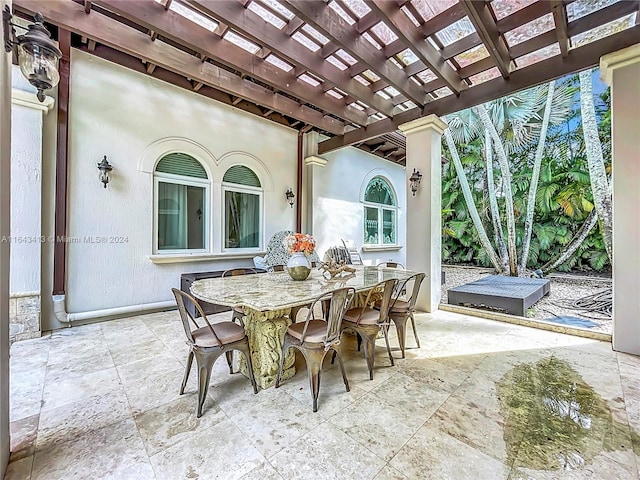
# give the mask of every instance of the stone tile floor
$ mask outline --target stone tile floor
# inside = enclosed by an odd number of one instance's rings
[[[240,374],[229,375],[223,356],[215,366],[203,417],[196,419],[196,375],[193,369],[185,395],[178,395],[187,352],[177,312],[165,312],[56,331],[45,337],[16,343],[11,348],[11,405],[12,457],[5,479],[289,479],[294,478],[315,479],[638,479],[640,445],[640,357],[614,353],[611,344],[441,311],[416,316],[422,348],[410,348],[404,360],[396,349],[396,367],[390,367],[382,341],[377,345],[374,381],[369,380],[363,355],[356,351],[354,338],[345,336],[345,360],[352,391],[346,393],[337,367],[327,363],[323,372],[318,413],[312,413],[304,362],[297,360],[298,373],[278,389],[271,388],[254,395],[247,379]],[[415,346],[410,332],[407,346]]]

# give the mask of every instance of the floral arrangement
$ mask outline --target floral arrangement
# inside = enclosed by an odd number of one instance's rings
[[[296,233],[284,237],[283,243],[289,254],[292,254],[296,252],[301,252],[306,255],[310,255],[315,250],[316,242],[312,236],[308,234]]]

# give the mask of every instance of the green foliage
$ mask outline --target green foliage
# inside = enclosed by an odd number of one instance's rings
[[[552,112],[551,125],[548,131],[535,203],[534,223],[527,268],[535,269],[557,256],[563,251],[594,207],[581,124],[580,104],[577,74],[558,81],[553,100],[561,107]],[[519,250],[522,244],[529,188],[540,123],[544,110],[547,85],[496,101],[487,106],[508,153],[512,177],[511,182],[516,220],[516,243]],[[491,266],[491,262],[482,248],[467,209],[453,164],[443,164],[442,185],[443,232],[443,262]],[[495,247],[496,243],[487,194],[487,178],[483,144],[483,132],[479,131],[473,113],[470,109],[448,117],[466,175],[472,190],[472,195],[486,229]],[[557,269],[561,271],[580,270],[604,271],[611,269],[600,231],[595,228],[570,259]],[[607,88],[595,101],[604,158],[609,172],[611,159],[611,129],[610,92]],[[501,194],[502,176],[494,161],[493,174],[499,209],[504,223],[504,199]],[[450,159],[448,149],[443,141],[443,156]]]

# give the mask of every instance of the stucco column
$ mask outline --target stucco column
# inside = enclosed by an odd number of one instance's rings
[[[638,168],[638,152],[640,152],[640,83],[640,44],[601,57],[601,77],[611,87],[612,131],[613,210],[613,350],[640,355],[640,296],[637,289],[640,284],[640,180],[640,168]]]
[[[418,310],[430,312],[437,310],[441,296],[441,135],[448,126],[437,116],[433,114],[404,124],[399,127],[406,137],[406,174],[407,196],[406,261],[408,269],[427,272],[424,280],[416,306]],[[409,187],[409,180],[414,168],[423,175],[419,186],[414,196]]]
[[[327,160],[317,155],[318,149],[319,134],[316,132],[310,132],[305,135],[305,142],[303,152],[304,158],[303,173],[303,203],[302,232],[313,235],[314,217],[314,206],[315,202],[314,187],[315,183],[314,178],[318,169],[323,167],[327,164]]]
[[[9,428],[9,280],[10,242],[0,242],[0,476],[4,476],[10,453]],[[11,135],[11,54],[5,52],[3,47],[0,47],[0,100],[0,236],[8,237],[10,233],[10,201]],[[5,4],[11,5],[11,1],[0,0],[0,10],[4,9]]]

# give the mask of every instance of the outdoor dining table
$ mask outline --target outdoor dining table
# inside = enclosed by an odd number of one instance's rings
[[[261,388],[267,388],[274,385],[279,366],[284,335],[288,326],[294,321],[289,314],[298,307],[308,305],[315,299],[336,289],[344,287],[354,287],[357,295],[356,301],[362,302],[365,294],[378,283],[390,279],[404,280],[417,272],[407,270],[354,265],[355,273],[330,279],[325,278],[321,271],[314,269],[305,281],[293,281],[286,272],[272,272],[256,275],[231,276],[198,280],[191,285],[191,292],[197,299],[234,308],[241,307],[244,313],[243,322],[249,341],[252,354],[252,364],[256,381]],[[289,349],[284,364],[283,379],[291,378],[295,373],[293,349]],[[246,361],[240,358],[240,370],[246,374]]]

